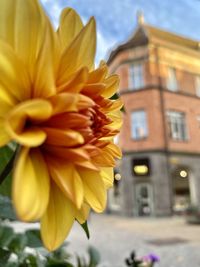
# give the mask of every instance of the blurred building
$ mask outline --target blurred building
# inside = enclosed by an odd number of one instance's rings
[[[190,203],[200,206],[200,43],[196,41],[153,27],[144,23],[142,16],[140,16],[136,30],[127,42],[117,47],[110,55],[108,63],[111,72],[116,73],[120,76],[120,84],[119,93],[124,103],[125,110],[123,127],[118,138],[118,142],[123,152],[123,158],[118,169],[123,179],[116,182],[116,186],[109,196],[110,209],[121,211],[124,215],[137,216],[147,215],[160,216],[170,215],[174,212],[180,212]]]

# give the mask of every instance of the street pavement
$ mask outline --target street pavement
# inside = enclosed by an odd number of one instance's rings
[[[101,263],[100,267],[125,267],[124,259],[128,257],[133,249],[139,257],[151,253],[157,254],[160,258],[160,262],[154,267],[200,267],[200,225],[187,225],[184,220],[184,218],[177,217],[169,218],[126,218],[114,215],[98,214],[92,214],[89,221],[90,237],[88,241],[80,226],[77,223],[73,228],[67,240],[69,242],[68,251],[81,255],[86,255],[87,246],[93,246],[101,253]]]

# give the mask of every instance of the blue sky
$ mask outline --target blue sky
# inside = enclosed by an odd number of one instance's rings
[[[136,26],[136,14],[138,10],[142,10],[145,18],[145,22],[152,25],[195,39],[200,41],[200,0],[120,0],[41,0],[56,26],[60,12],[65,7],[73,7],[80,15],[85,23],[91,16],[95,16],[97,23],[98,42],[97,53],[97,62],[101,59],[106,59],[109,52],[112,48],[128,39],[133,32]]]

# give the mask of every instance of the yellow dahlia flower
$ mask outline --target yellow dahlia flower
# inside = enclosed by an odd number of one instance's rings
[[[13,140],[21,146],[14,165],[12,191],[13,201],[17,215],[23,221],[32,221],[41,220],[41,233],[44,244],[49,250],[53,250],[62,244],[70,230],[75,219],[82,223],[87,219],[90,207],[97,212],[102,212],[106,204],[106,190],[113,184],[113,168],[115,164],[115,159],[121,156],[120,150],[113,142],[113,138],[118,132],[121,125],[121,117],[120,112],[121,104],[120,100],[115,101],[110,99],[116,91],[118,84],[118,77],[114,75],[109,76],[106,64],[102,61],[98,68],[94,69],[94,61],[96,45],[95,19],[91,18],[85,27],[77,13],[69,8],[63,10],[60,19],[60,25],[57,31],[54,31],[50,21],[37,0],[1,0],[0,5],[0,127],[0,145],[4,146]]]

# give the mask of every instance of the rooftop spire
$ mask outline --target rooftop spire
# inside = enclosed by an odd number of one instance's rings
[[[144,23],[144,15],[142,11],[140,10],[138,10],[137,13],[137,21],[138,25],[143,25]]]

